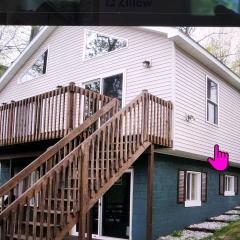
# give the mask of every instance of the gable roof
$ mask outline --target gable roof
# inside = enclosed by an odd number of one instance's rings
[[[234,86],[240,91],[240,78],[234,73],[225,65],[218,60],[206,50],[198,44],[193,40],[185,35],[175,28],[171,27],[139,27],[137,28],[145,31],[149,31],[157,33],[171,40],[179,47],[184,50],[196,59],[198,60]],[[47,26],[49,27],[44,27],[40,33],[33,40],[26,48],[23,52],[8,69],[5,73],[0,79],[0,93],[17,72],[24,64],[29,58],[40,46],[50,35],[57,27],[51,26]]]
[[[143,29],[161,34],[163,34],[164,33],[167,38],[172,40],[176,45],[185,51],[210,69],[216,73],[222,78],[231,84],[239,90],[240,90],[240,77],[238,76],[231,70],[225,65],[222,63],[205,49],[193,40],[175,28],[169,27],[142,27]]]

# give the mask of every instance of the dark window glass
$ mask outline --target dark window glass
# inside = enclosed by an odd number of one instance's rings
[[[91,31],[87,31],[86,34],[85,56],[86,59],[88,59],[102,55],[109,52],[115,51],[115,50],[123,48],[127,46],[127,41],[122,39],[116,38],[99,33]]]
[[[121,103],[122,103],[122,99],[123,81],[123,74],[119,74],[117,75],[111,76],[103,79],[103,94],[110,97],[114,98],[118,98],[120,102]]]
[[[216,83],[209,79],[207,81],[207,121],[214,124],[218,124],[218,87]]]
[[[47,60],[48,54],[48,50],[46,50],[37,60],[27,72],[22,76],[21,81],[21,82],[25,82],[33,79],[43,75],[46,74]]]
[[[99,93],[100,93],[100,79],[97,79],[95,80],[85,84],[85,89]]]

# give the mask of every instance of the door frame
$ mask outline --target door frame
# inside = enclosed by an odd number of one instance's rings
[[[124,174],[126,173],[130,173],[130,207],[129,212],[130,210],[129,217],[129,238],[127,239],[117,238],[104,236],[96,234],[92,234],[92,238],[94,239],[105,240],[132,240],[132,229],[133,211],[133,195],[134,177],[134,170],[132,167],[124,172]],[[99,206],[99,211],[100,217],[97,218],[101,221],[102,221],[102,203],[102,199],[103,197],[100,198],[98,202],[101,201],[101,206]],[[99,228],[102,227],[102,223],[98,223],[98,226]],[[100,229],[99,232],[102,232],[102,229]]]
[[[92,238],[94,239],[105,240],[132,240],[132,227],[133,221],[132,223],[133,217],[133,197],[134,179],[134,170],[135,169],[131,168],[127,170],[123,173],[129,173],[131,174],[130,179],[130,207],[129,212],[130,210],[129,217],[129,238],[127,239],[115,238],[111,237],[103,236],[96,234],[92,234]],[[71,233],[71,235],[74,236],[78,236],[78,232],[76,230],[76,225],[72,228]],[[98,222],[98,227],[100,227],[100,225]],[[101,199],[98,201],[102,201],[102,196]],[[99,208],[99,214],[100,212],[100,206]],[[99,216],[98,219],[100,219]],[[102,218],[101,219],[102,221]]]

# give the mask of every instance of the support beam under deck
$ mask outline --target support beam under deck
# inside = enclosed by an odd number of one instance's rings
[[[148,165],[147,185],[147,222],[146,236],[146,240],[152,240],[152,220],[153,196],[153,183],[154,165],[154,146],[153,144],[149,147],[147,155]]]

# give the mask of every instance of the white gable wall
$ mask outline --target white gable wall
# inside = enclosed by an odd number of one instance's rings
[[[5,102],[15,101],[54,89],[59,85],[68,85],[69,82],[74,82],[80,86],[84,82],[112,72],[124,70],[126,75],[126,104],[130,101],[144,89],[148,89],[152,93],[170,101],[172,94],[172,73],[173,71],[172,58],[173,43],[169,40],[159,36],[159,34],[145,32],[136,28],[116,27],[87,27],[90,29],[121,38],[128,39],[128,48],[119,50],[87,61],[83,61],[84,27],[58,27],[53,33],[32,56],[4,89],[0,93],[0,103]],[[33,64],[35,59],[49,46],[47,74],[39,78],[20,84],[17,83],[22,74]],[[148,69],[143,69],[142,62],[145,60],[152,60],[152,68]]]
[[[229,152],[230,156],[230,161],[236,163],[240,163],[240,143],[239,139],[240,133],[240,92],[234,88],[220,77],[195,60],[186,53],[177,48],[176,50],[175,93],[175,126],[174,149],[204,156],[213,156],[213,150],[214,144],[219,144],[221,150]],[[219,124],[217,127],[206,122],[206,74],[219,84]],[[185,122],[185,114],[189,114],[194,116],[197,121]]]

